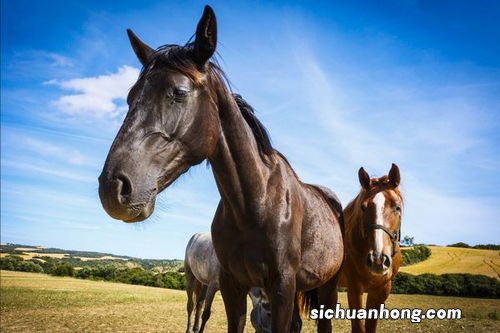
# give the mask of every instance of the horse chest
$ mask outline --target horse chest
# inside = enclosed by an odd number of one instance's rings
[[[214,221],[212,225],[212,233],[214,244],[222,269],[228,272],[234,277],[243,285],[264,287],[278,275],[280,271],[278,267],[289,265],[287,253],[290,247],[289,237],[283,239],[283,235],[289,235],[289,232],[279,233],[276,227],[278,223],[270,217],[257,225],[243,224],[239,225],[234,222],[234,218],[230,218],[221,214]],[[281,238],[276,237],[281,234]]]
[[[264,286],[269,275],[269,267],[265,259],[265,248],[261,247],[260,248],[250,242],[239,240],[235,240],[222,247],[225,254],[221,261],[221,265],[225,270],[230,272],[240,283],[255,286]]]

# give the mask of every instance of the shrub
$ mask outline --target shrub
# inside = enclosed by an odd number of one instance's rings
[[[468,244],[463,242],[460,242],[456,243],[448,245],[448,247],[452,247],[465,248],[470,248],[472,247]]]
[[[61,263],[63,264],[56,264],[56,265],[52,267],[51,271],[49,272],[51,275],[58,276],[75,276],[75,274],[74,267],[65,263]]]
[[[3,258],[0,258],[0,269],[5,270],[16,270],[17,267],[20,261],[21,263],[22,259],[21,257],[9,255]]]
[[[19,263],[16,269],[16,270],[20,271],[29,272],[41,273],[44,272],[42,267],[38,264],[30,261],[23,261]]]
[[[421,294],[451,296],[470,297],[495,298],[500,298],[500,283],[497,279],[482,275],[464,274],[445,274],[441,275],[429,274],[413,275],[401,272],[396,275],[393,282],[392,292],[396,294]]]
[[[42,267],[37,263],[30,261],[25,261],[22,257],[15,255],[9,255],[3,258],[0,258],[0,269],[7,270],[19,271],[30,272],[37,272],[39,273],[44,271]]]
[[[417,245],[412,248],[408,249],[401,249],[402,257],[403,260],[402,265],[405,266],[417,263],[425,260],[429,258],[431,254],[431,250],[429,247],[422,245]]]
[[[185,275],[178,272],[171,272],[161,273],[151,270],[145,270],[141,268],[119,268],[113,265],[101,265],[94,267],[85,267],[76,273],[76,277],[84,279],[102,280],[118,282],[130,284],[141,285],[164,288],[177,289],[183,290],[186,288]]]
[[[474,249],[482,249],[491,250],[495,250],[499,251],[500,249],[500,245],[492,244],[482,244],[474,246]]]

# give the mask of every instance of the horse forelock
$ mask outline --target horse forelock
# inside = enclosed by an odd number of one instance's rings
[[[190,43],[183,46],[171,44],[161,46],[153,53],[148,62],[142,69],[141,76],[143,76],[155,69],[164,69],[177,71],[187,76],[192,81],[195,86],[201,86],[204,82],[203,78],[207,77],[221,81],[226,80],[225,74],[216,63],[210,62],[202,69],[195,61],[193,55],[193,44]]]
[[[378,178],[372,178],[370,183],[371,185],[369,190],[362,188],[358,196],[358,205],[360,205],[365,201],[374,197],[378,193],[383,192],[393,202],[395,198],[399,198],[402,203],[403,197],[401,192],[398,186],[395,186],[390,183],[388,176],[383,176]]]

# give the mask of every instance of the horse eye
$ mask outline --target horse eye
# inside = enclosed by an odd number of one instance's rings
[[[361,207],[362,211],[366,211],[367,207],[368,206],[366,202],[363,202],[361,205]]]
[[[401,212],[401,206],[397,205],[393,208],[398,212]]]
[[[183,89],[179,88],[175,88],[173,92],[175,97],[182,97],[180,98],[188,96],[189,92],[188,90]]]

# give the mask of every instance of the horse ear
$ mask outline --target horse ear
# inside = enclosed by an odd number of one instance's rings
[[[389,181],[393,186],[397,187],[400,183],[400,172],[398,166],[395,164],[393,162],[390,170],[389,173]]]
[[[151,56],[155,51],[150,47],[144,43],[135,35],[131,29],[127,29],[127,33],[132,47],[138,59],[144,67],[145,66],[146,66]]]
[[[197,26],[196,35],[194,45],[194,54],[195,60],[200,67],[204,66],[214,53],[216,48],[217,38],[217,26],[215,14],[213,10],[210,6],[206,5],[202,16]]]
[[[358,175],[359,181],[361,185],[365,190],[369,190],[371,185],[371,180],[369,174],[365,171],[363,167],[361,167],[358,172]]]

